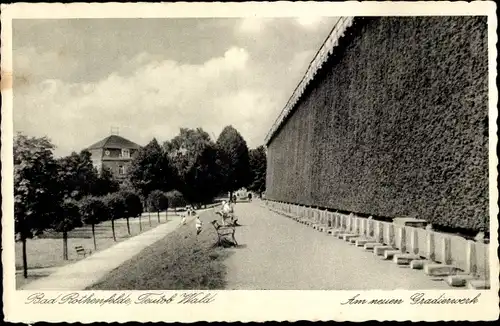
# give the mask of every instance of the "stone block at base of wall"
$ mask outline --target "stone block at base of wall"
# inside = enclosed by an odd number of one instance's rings
[[[389,250],[393,250],[393,247],[391,246],[381,245],[383,246],[374,246],[373,251],[375,255],[379,256],[383,256],[385,252],[385,251]]]
[[[400,253],[402,254],[397,254],[393,256],[393,261],[398,265],[409,265],[411,261],[420,259],[420,256],[413,254],[406,254]]]
[[[437,264],[426,264],[424,267],[424,271],[427,275],[432,276],[444,276],[455,275],[461,271],[460,269],[456,267],[451,265]]]
[[[416,259],[418,260],[412,260],[410,263],[410,267],[411,269],[415,269],[419,270],[423,269],[426,264],[430,263],[430,261],[426,260]]]
[[[369,242],[364,244],[364,250],[369,251],[375,250],[374,249],[374,247],[377,246],[383,246],[383,244],[376,242]]]
[[[320,224],[314,224],[313,227],[315,230],[321,231],[322,228],[324,228],[324,226]]]
[[[465,274],[463,275],[452,275],[447,277],[446,279],[446,283],[451,286],[454,287],[462,287],[466,285],[467,285],[467,281],[471,281],[477,279],[477,277],[473,275]]]
[[[351,244],[355,244],[357,240],[360,240],[361,238],[361,237],[357,235],[354,237],[349,237],[346,241]]]
[[[382,259],[387,260],[392,260],[394,256],[395,255],[401,253],[399,250],[386,250],[383,255],[382,258]]]
[[[355,243],[356,247],[364,247],[365,244],[371,241],[374,242],[370,239],[364,238],[359,238],[361,239],[357,239]]]
[[[330,229],[332,230],[328,230],[328,234],[332,234],[333,236],[337,236],[342,233],[345,233],[345,230],[337,229]]]
[[[468,289],[484,290],[489,289],[490,289],[490,282],[486,280],[471,280],[467,282],[467,285]]]
[[[358,237],[358,235],[357,234],[349,233],[344,233],[339,235],[339,238],[343,239],[344,241],[348,241],[350,238],[354,237]]]

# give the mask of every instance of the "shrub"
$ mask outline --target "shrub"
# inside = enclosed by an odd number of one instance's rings
[[[159,212],[161,211],[165,211],[168,209],[169,203],[167,198],[165,195],[165,193],[159,190],[154,190],[149,194],[148,199],[148,205],[149,211],[157,212],[158,221],[160,224],[160,217]]]
[[[168,201],[170,207],[176,207],[174,208],[181,207],[185,207],[188,203],[180,192],[176,190],[168,191],[165,195]]]
[[[120,193],[123,197],[125,202],[126,212],[126,216],[131,217],[136,217],[142,214],[143,210],[141,199],[135,192],[131,191],[120,191]]]

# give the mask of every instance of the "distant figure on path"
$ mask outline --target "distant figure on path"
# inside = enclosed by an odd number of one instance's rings
[[[182,225],[186,225],[186,217],[187,216],[183,215],[180,223]]]
[[[235,218],[234,209],[234,202],[230,201],[228,204],[228,209],[227,207],[228,212],[227,215],[229,216],[227,217],[231,219],[231,224],[235,225],[239,225],[237,223],[237,218]]]
[[[224,201],[222,203],[221,215],[222,217],[222,225],[225,226],[226,224],[226,219],[229,218],[230,212],[231,212],[231,208],[228,202]]]
[[[252,199],[252,194],[250,193],[248,193],[248,200],[251,201]]]
[[[197,235],[201,233],[202,229],[202,223],[200,219],[199,220],[199,216],[197,216],[195,222],[196,220],[195,224],[197,233],[196,233]]]
[[[234,212],[234,203],[230,203],[230,215],[232,223],[235,226],[239,225],[238,224],[237,222],[238,220],[235,215]]]
[[[186,213],[188,216],[192,216],[196,215],[196,212],[193,206],[191,205],[187,205],[186,208]]]

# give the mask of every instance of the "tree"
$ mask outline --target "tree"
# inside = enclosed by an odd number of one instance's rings
[[[105,196],[112,193],[119,191],[119,182],[116,181],[113,175],[109,169],[103,167],[103,168],[98,177],[91,192],[95,196]]]
[[[76,202],[68,199],[63,202],[59,208],[58,212],[52,217],[51,226],[54,231],[63,233],[63,259],[68,261],[68,232],[74,229],[74,228],[82,226],[82,222],[79,208]]]
[[[150,193],[150,194],[148,198],[148,205],[150,208],[150,210],[157,212],[158,222],[159,223],[160,223],[160,219],[159,212],[162,211],[167,211],[168,207],[168,200],[164,193],[159,190],[155,190]]]
[[[221,178],[223,190],[230,192],[230,198],[234,197],[232,192],[248,185],[250,177],[249,157],[248,148],[245,141],[236,129],[231,126],[227,126],[223,130],[216,141],[218,153],[218,162],[221,168]]]
[[[266,177],[267,161],[266,152],[264,146],[260,146],[255,149],[251,149],[249,152],[249,160],[251,181],[247,189],[258,193],[260,197],[265,190],[266,182]]]
[[[121,193],[112,193],[105,196],[105,203],[109,210],[109,217],[111,221],[112,225],[112,232],[114,241],[116,241],[116,237],[115,233],[114,222],[117,219],[123,218],[126,213],[126,206],[125,201]]]
[[[177,177],[177,188],[188,202],[192,204],[198,204],[212,200],[219,191],[219,168],[217,164],[217,153],[215,144],[207,133],[200,128],[194,129],[190,129],[182,128],[179,134],[170,141],[165,143],[164,147]]]
[[[75,202],[85,196],[90,195],[98,178],[97,171],[92,164],[90,152],[85,150],[78,154],[74,152],[67,156],[57,160],[58,168],[57,180],[60,186],[60,196],[63,200],[59,212],[52,219],[52,227],[55,231],[63,233],[63,259],[68,261],[68,248],[67,244],[68,236],[68,232],[82,224],[79,208]]]
[[[80,202],[80,212],[82,219],[85,224],[91,224],[92,228],[92,233],[94,245],[94,250],[97,250],[96,240],[95,233],[95,225],[100,223],[101,221],[110,220],[110,213],[108,208],[102,198],[90,196],[83,198]]]
[[[149,206],[148,199],[148,197],[146,197],[142,194],[139,195],[140,197],[143,208],[144,209],[148,212],[148,216],[149,224],[150,228],[152,226],[151,219],[151,210]]]
[[[129,217],[137,217],[141,218],[142,213],[143,209],[141,201],[139,196],[135,193],[131,191],[121,191],[120,194],[124,198],[125,204],[125,211],[126,209],[125,215],[127,222],[127,226],[128,234],[131,235],[129,221]],[[141,220],[139,220],[140,225],[140,229],[142,232]]]
[[[85,196],[90,195],[98,179],[98,174],[92,163],[90,152],[85,150],[78,154],[74,152],[70,155],[57,160],[59,168],[59,173],[58,175],[60,184],[62,185],[64,199],[70,199],[79,200]]]
[[[184,207],[188,204],[187,203],[183,196],[180,192],[176,190],[171,190],[173,191],[170,191],[165,194],[167,198],[169,205],[169,206],[174,208],[175,212],[177,207]]]
[[[169,190],[173,187],[172,173],[167,156],[166,156],[155,138],[144,147],[139,150],[137,155],[133,160],[128,173],[129,179],[134,188],[140,191],[143,196],[148,197],[151,192],[158,189],[163,190]]]
[[[26,240],[35,234],[39,234],[50,225],[49,220],[58,210],[61,200],[59,186],[57,183],[57,164],[53,157],[52,151],[54,147],[47,137],[35,138],[37,137],[28,137],[20,133],[14,139],[13,153],[14,165],[14,208],[15,232],[19,237],[22,242],[23,264],[23,276],[27,279],[27,263]]]

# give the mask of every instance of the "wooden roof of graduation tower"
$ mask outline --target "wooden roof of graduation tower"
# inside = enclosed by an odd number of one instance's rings
[[[273,124],[265,139],[266,146],[268,145],[288,116],[292,113],[298,101],[303,94],[307,86],[314,78],[318,71],[326,61],[333,53],[334,49],[338,44],[340,39],[344,36],[345,32],[353,23],[355,17],[341,17],[334,26],[332,30],[310,64],[304,76],[296,88],[285,106]]]

